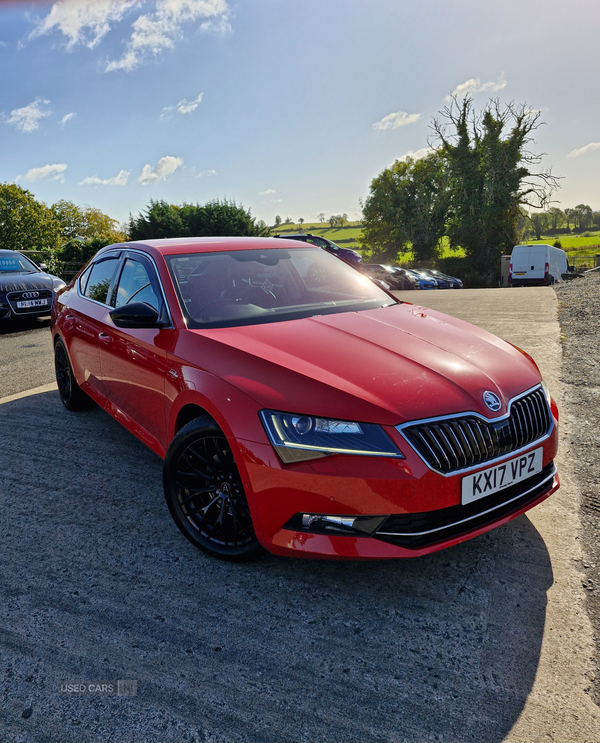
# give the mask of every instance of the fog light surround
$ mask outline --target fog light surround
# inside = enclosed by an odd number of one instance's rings
[[[312,533],[368,537],[378,530],[388,516],[360,515],[362,516],[327,514],[314,514],[301,512],[296,514],[287,522],[283,528],[291,530]]]

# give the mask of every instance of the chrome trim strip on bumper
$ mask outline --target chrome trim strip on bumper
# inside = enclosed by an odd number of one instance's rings
[[[449,523],[433,529],[421,532],[410,532],[406,533],[400,532],[391,532],[377,531],[373,536],[409,537],[423,536],[454,527],[460,524],[468,522],[481,517],[498,509],[503,508],[514,501],[522,498],[553,479],[557,472],[556,465],[553,465],[553,471],[543,480],[533,487],[513,498],[485,511],[480,512],[467,518]]]

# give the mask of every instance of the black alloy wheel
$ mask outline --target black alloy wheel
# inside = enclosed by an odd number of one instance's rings
[[[56,342],[54,347],[55,357],[55,372],[60,398],[64,406],[69,410],[76,411],[88,408],[94,403],[84,391],[80,388],[75,379],[68,355],[63,341],[59,338]]]
[[[173,519],[183,534],[197,547],[212,556],[229,561],[243,561],[255,558],[263,551],[256,537],[249,508],[240,475],[226,437],[210,416],[205,415],[192,421],[179,430],[169,447],[164,463],[163,478],[166,501]]]

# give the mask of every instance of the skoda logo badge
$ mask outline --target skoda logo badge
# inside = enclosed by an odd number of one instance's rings
[[[483,394],[483,400],[486,405],[491,411],[495,412],[499,410],[501,406],[501,402],[498,396],[494,393],[490,391],[485,391]]]

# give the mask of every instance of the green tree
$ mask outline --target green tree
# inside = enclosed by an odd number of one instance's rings
[[[565,208],[564,212],[567,230],[570,231],[572,223],[574,227],[576,226],[577,214],[576,210],[572,208]]]
[[[145,212],[129,220],[129,236],[135,240],[177,237],[236,236],[265,236],[270,234],[269,228],[261,221],[256,222],[249,211],[234,202],[214,200],[203,205],[195,204],[171,205],[163,200],[151,201]]]
[[[14,184],[0,184],[0,246],[5,249],[22,250],[35,250],[56,249],[60,238],[60,226],[54,217],[51,210],[44,204],[36,200],[30,192]]]
[[[180,211],[186,233],[196,237],[213,236],[268,236],[270,231],[263,221],[257,222],[251,215],[250,210],[246,210],[241,206],[232,201],[222,200],[212,200],[203,205],[197,204],[184,204]]]
[[[325,221],[325,213],[322,212],[317,215],[319,222],[324,223]]]
[[[555,233],[562,225],[565,221],[565,216],[563,212],[560,208],[556,207],[552,207],[548,210],[549,220],[551,230]]]
[[[372,181],[369,194],[363,206],[363,229],[361,241],[364,247],[370,249],[377,259],[395,261],[399,254],[412,250],[418,260],[427,260],[436,256],[440,240],[443,235],[448,202],[448,177],[443,159],[440,155],[433,153],[417,162],[412,159],[398,160]]]
[[[130,216],[128,227],[129,236],[133,240],[155,239],[190,236],[184,225],[181,213],[181,207],[169,204],[165,200],[156,201],[151,199],[146,211],[135,217]]]
[[[573,207],[576,214],[577,227],[581,230],[586,230],[591,226],[593,219],[593,212],[590,206],[584,204],[580,204]]]
[[[282,220],[281,216],[277,215],[275,218],[275,227],[277,227],[280,225],[281,225]]]
[[[479,115],[475,115],[471,98],[460,101],[456,99],[441,112],[440,118],[433,121],[433,128],[436,136],[433,144],[447,163],[451,198],[446,229],[452,247],[462,247],[468,256],[472,269],[481,277],[492,281],[498,273],[501,255],[510,252],[518,237],[517,226],[520,204],[541,210],[547,206],[558,179],[548,170],[538,170],[542,156],[530,152],[528,146],[532,139],[531,133],[540,126],[540,114],[523,105],[517,106],[512,103],[502,106],[498,100],[491,100]]]
[[[534,232],[536,240],[540,240],[542,235],[547,231],[549,221],[547,212],[537,212],[529,215],[529,219],[533,227]]]
[[[128,237],[120,230],[118,222],[96,208],[89,206],[79,206],[70,201],[61,200],[52,205],[51,210],[54,217],[61,227],[61,235],[68,241],[77,238],[84,238],[88,241],[92,240],[97,244],[98,240],[103,241],[105,245],[125,241]]]

